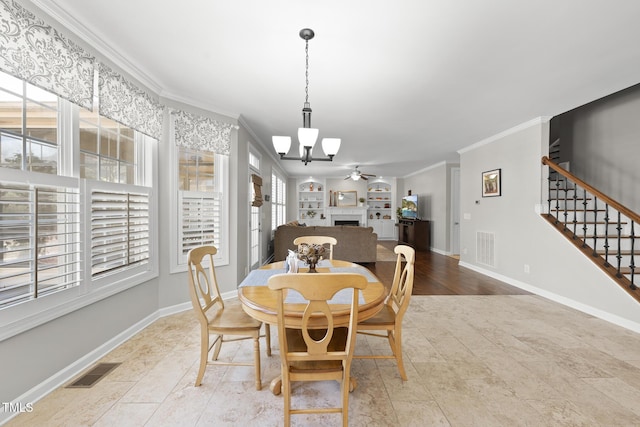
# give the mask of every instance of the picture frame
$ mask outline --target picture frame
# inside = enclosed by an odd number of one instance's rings
[[[357,191],[338,191],[336,198],[336,206],[341,207],[352,207],[357,206],[357,202],[358,200],[357,195]]]
[[[495,169],[483,172],[482,173],[482,197],[492,197],[501,196],[501,169]]]

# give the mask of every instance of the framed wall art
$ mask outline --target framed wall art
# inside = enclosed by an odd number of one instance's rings
[[[490,197],[501,196],[501,169],[496,169],[488,171],[482,173],[482,197]]]
[[[337,191],[337,207],[346,207],[357,206],[357,191]]]

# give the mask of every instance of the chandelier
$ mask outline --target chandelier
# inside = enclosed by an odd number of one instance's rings
[[[302,29],[299,34],[301,38],[305,40],[306,67],[305,72],[305,102],[302,110],[303,120],[303,127],[298,129],[299,151],[300,157],[285,157],[291,146],[291,136],[273,136],[272,139],[275,151],[280,155],[280,159],[285,160],[300,160],[306,165],[313,160],[320,161],[331,161],[340,148],[341,138],[323,138],[322,143],[322,148],[327,157],[316,158],[312,157],[312,151],[318,137],[319,129],[311,127],[311,110],[309,102],[308,90],[309,82],[309,61],[308,46],[309,42],[315,35],[312,29]]]

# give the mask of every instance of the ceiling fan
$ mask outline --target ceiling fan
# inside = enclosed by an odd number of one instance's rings
[[[360,166],[355,166],[355,168],[345,179],[345,180],[350,179],[357,181],[362,178],[364,180],[368,180],[370,176],[371,177],[375,177],[376,175],[363,173],[357,168]]]

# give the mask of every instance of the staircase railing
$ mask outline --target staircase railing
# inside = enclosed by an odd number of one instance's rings
[[[548,214],[542,214],[545,218],[568,238],[583,252],[587,255],[631,295],[640,302],[640,295],[636,290],[635,257],[640,255],[640,247],[637,246],[636,225],[640,223],[640,215],[619,203],[583,181],[545,156],[541,162],[556,172],[555,177],[549,179]]]

